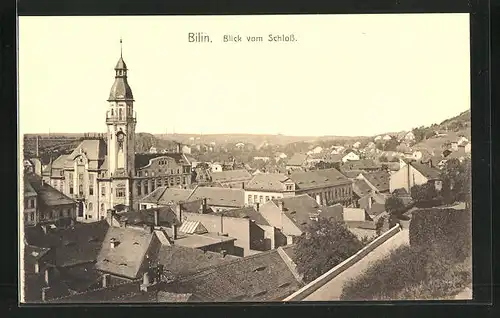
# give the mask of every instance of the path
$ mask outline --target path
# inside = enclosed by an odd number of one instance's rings
[[[404,229],[368,254],[358,262],[340,274],[308,296],[303,299],[305,301],[316,301],[339,300],[341,295],[344,283],[356,277],[362,273],[375,261],[381,259],[385,256],[390,254],[393,250],[400,246],[409,244],[409,230]]]

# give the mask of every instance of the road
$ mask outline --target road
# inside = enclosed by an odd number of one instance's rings
[[[380,259],[389,254],[398,247],[409,244],[409,230],[404,229],[375,249],[358,262],[337,276],[314,292],[310,295],[303,299],[303,301],[316,301],[339,300],[341,295],[343,286],[345,282],[356,277],[362,273],[375,261]]]

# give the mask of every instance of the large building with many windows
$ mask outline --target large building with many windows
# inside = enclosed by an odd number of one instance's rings
[[[96,137],[86,138],[68,155],[61,155],[48,165],[42,173],[44,180],[77,202],[77,220],[90,222],[105,219],[107,209],[117,208],[116,206],[138,208],[139,200],[159,186],[186,188],[191,182],[191,164],[188,158],[182,153],[135,154],[135,130],[137,118],[134,108],[134,97],[127,76],[128,69],[121,54],[115,68],[115,79],[108,98],[108,107],[105,117],[107,133]]]

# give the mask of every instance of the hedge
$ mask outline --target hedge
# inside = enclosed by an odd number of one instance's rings
[[[411,246],[421,248],[424,250],[437,249],[451,257],[456,258],[460,260],[464,259],[471,254],[471,245],[472,235],[471,228],[472,219],[470,210],[442,209],[437,209],[421,209],[413,212],[409,228],[409,237]]]

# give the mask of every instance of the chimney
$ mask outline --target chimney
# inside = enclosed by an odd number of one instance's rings
[[[172,232],[173,240],[177,240],[178,236],[177,231],[178,231],[178,227],[176,223],[175,224],[175,220],[172,224]]]
[[[180,203],[179,203],[175,206],[176,210],[176,216],[180,223],[181,221],[182,223],[182,207]]]
[[[278,207],[281,212],[285,211],[284,210],[284,202],[281,200],[279,200],[278,203]]]
[[[242,187],[243,191],[245,188],[245,184],[246,183],[242,182]]]
[[[34,265],[34,272],[38,274],[40,271],[40,266],[39,261],[36,261]]]
[[[206,213],[207,211],[207,199],[205,198],[203,198],[203,213]]]
[[[142,285],[141,283],[140,288],[140,290],[143,291],[147,292],[149,286],[151,286],[150,280],[149,273],[147,270],[143,275]]]
[[[153,211],[154,213],[154,224],[155,226],[159,226],[159,210],[158,208]]]
[[[372,206],[373,197],[372,199],[371,195],[369,198],[368,196],[368,209],[371,210]]]
[[[52,267],[47,267],[45,270],[44,276],[45,284],[50,287],[52,278]]]
[[[42,287],[41,292],[41,298],[42,302],[45,302],[47,299],[47,293],[49,292],[50,288],[51,287]]]
[[[258,202],[256,202],[256,211],[259,212],[260,210],[260,203]]]
[[[110,245],[111,249],[113,249],[117,247],[118,246],[118,242],[115,238],[111,238],[110,241]]]
[[[107,288],[109,286],[110,282],[110,275],[108,274],[104,274],[102,277],[102,288]]]
[[[221,254],[223,258],[227,255],[227,251],[223,249],[223,250],[220,251]]]
[[[36,139],[36,158],[39,158],[39,137],[37,134]]]

